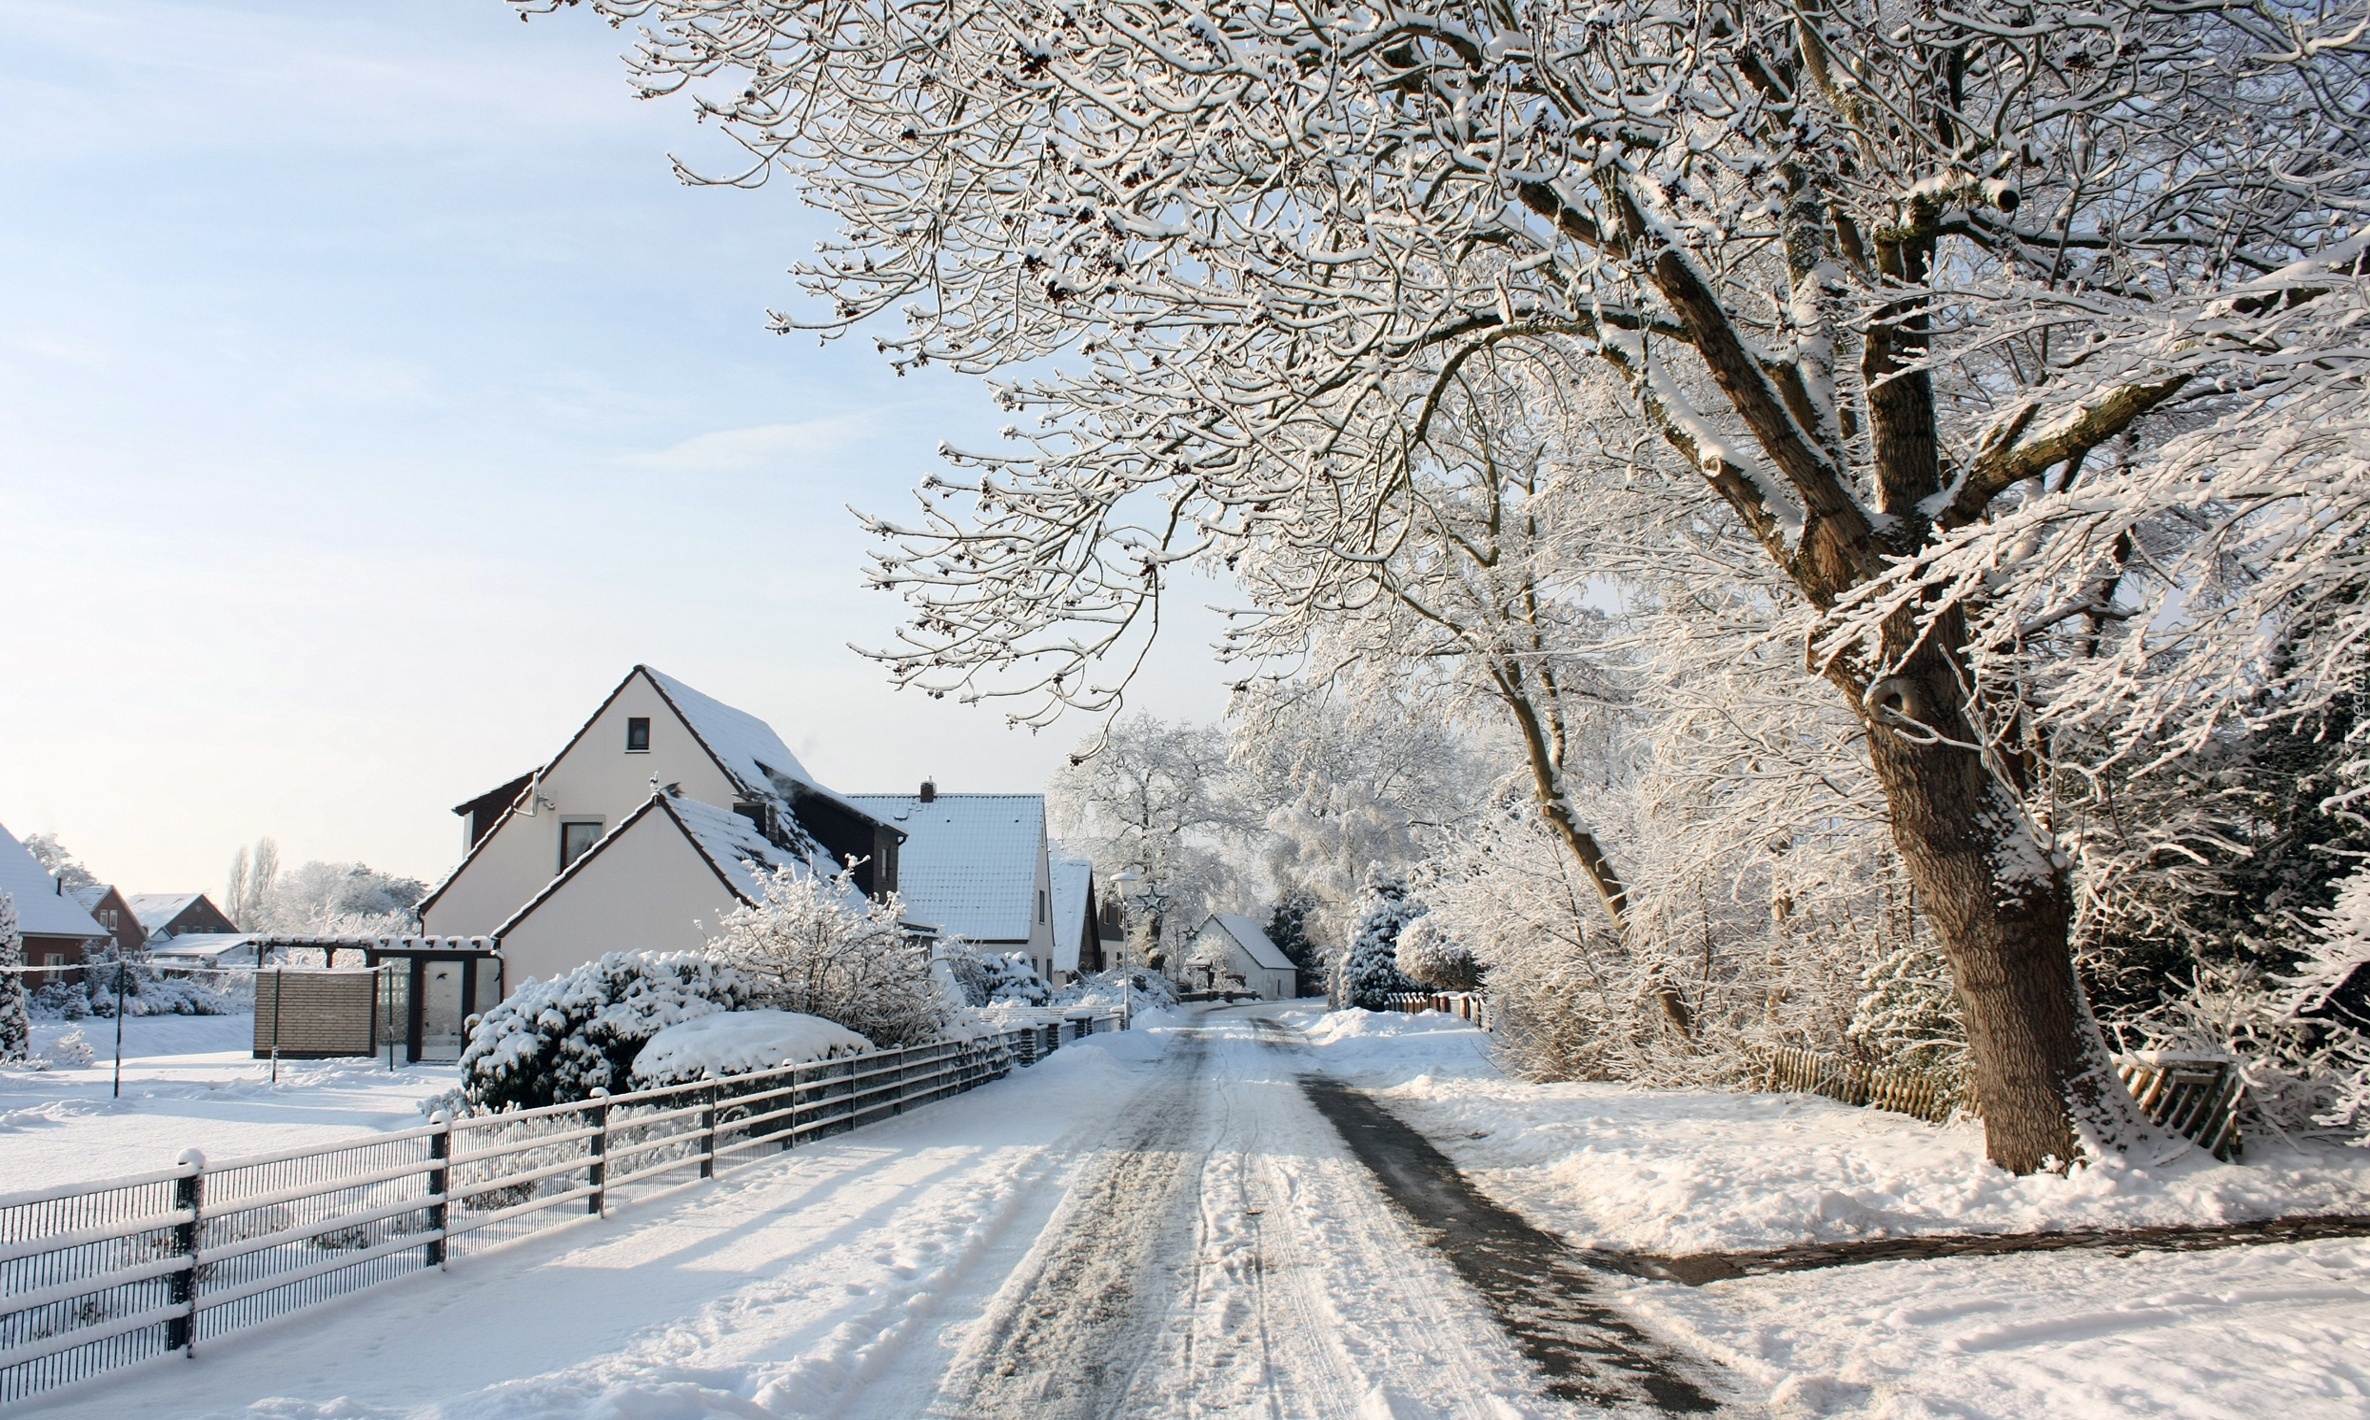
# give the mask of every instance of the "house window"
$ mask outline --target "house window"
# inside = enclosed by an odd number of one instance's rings
[[[102,925],[111,930],[115,929],[118,925],[118,911],[113,908],[106,908],[101,910],[99,917]]]
[[[629,717],[627,721],[626,736],[626,753],[648,753],[650,746],[650,721],[648,717]]]
[[[1037,919],[1041,924],[1047,920],[1047,904],[1045,891],[1039,890],[1037,894]]]
[[[602,835],[602,821],[598,819],[563,821],[560,827],[561,836],[559,870],[564,871],[596,843]]]

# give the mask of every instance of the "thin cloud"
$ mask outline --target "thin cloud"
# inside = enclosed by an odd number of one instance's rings
[[[630,465],[687,473],[738,473],[778,467],[788,463],[811,463],[819,456],[832,454],[866,431],[871,422],[869,414],[851,414],[804,421],[714,431],[693,436],[666,449],[625,456]]]

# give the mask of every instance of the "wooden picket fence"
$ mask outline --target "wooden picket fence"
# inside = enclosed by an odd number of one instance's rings
[[[2137,1052],[2117,1058],[2117,1072],[2145,1115],[2159,1125],[2191,1139],[2225,1162],[2238,1160],[2242,1150],[2237,1111],[2245,1090],[2236,1062],[2226,1057],[2178,1054],[2167,1052]]]
[[[1880,1108],[1939,1124],[1976,1110],[1968,1091],[1956,1077],[1939,1072],[1845,1060],[1800,1047],[1781,1047],[1768,1052],[1763,1087],[1772,1091],[1817,1094],[1850,1105]]]
[[[2235,1161],[2243,1150],[2237,1118],[2244,1087],[2235,1062],[2225,1057],[2138,1052],[2116,1058],[2116,1071],[2144,1115],[2157,1125],[2190,1139],[2223,1161]],[[1767,1051],[1762,1087],[1774,1091],[1818,1094],[1851,1105],[1882,1109],[1937,1123],[1980,1114],[1970,1089],[1958,1078],[1947,1073],[1845,1060],[1796,1046]]]
[[[1386,997],[1387,1009],[1408,1013],[1436,1012],[1455,1015],[1484,1030],[1493,1030],[1487,999],[1479,993],[1467,992],[1392,993]]]

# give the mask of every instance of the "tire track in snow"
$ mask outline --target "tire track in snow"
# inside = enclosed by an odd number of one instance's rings
[[[1136,1100],[1137,1122],[1082,1168],[1037,1246],[975,1325],[928,1413],[967,1420],[1013,1417],[1342,1417],[1383,1420],[1420,1415],[1492,1420],[1563,1410],[1537,1397],[1523,1359],[1452,1270],[1422,1247],[1364,1169],[1242,1022],[1218,1017],[1183,1031],[1157,1085]]]
[[[1138,1099],[1143,1115],[1083,1169],[1047,1227],[1043,1244],[996,1299],[956,1366],[932,1414],[967,1417],[1025,1416],[1056,1420],[1113,1414],[1154,1346],[1153,1328],[1176,1281],[1161,1265],[1185,1250],[1191,1184],[1202,1161],[1191,1151],[1202,1117],[1201,1065],[1208,1045],[1202,1030],[1187,1030],[1164,1064],[1168,1078]]]

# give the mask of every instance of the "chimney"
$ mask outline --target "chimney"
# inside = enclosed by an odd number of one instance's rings
[[[925,779],[921,784],[919,794],[919,802],[928,803],[934,802],[937,793],[935,782]]]

